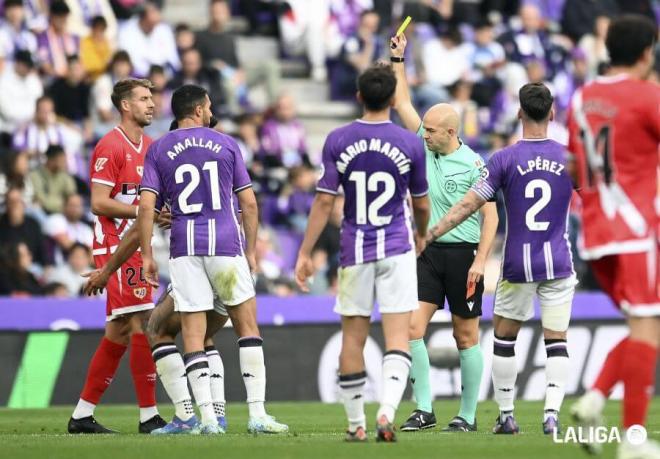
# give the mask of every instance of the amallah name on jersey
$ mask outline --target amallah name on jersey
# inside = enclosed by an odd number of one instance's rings
[[[565,166],[554,161],[543,159],[538,155],[534,160],[527,160],[527,168],[523,169],[520,165],[517,165],[517,168],[521,176],[523,176],[530,172],[535,171],[533,170],[545,171],[556,174],[558,176],[560,176],[562,171],[564,170]]]
[[[186,137],[183,141],[178,142],[172,146],[172,150],[167,151],[167,156],[173,161],[178,155],[184,151],[189,148],[195,147],[200,148],[205,148],[211,150],[216,153],[219,153],[222,148],[220,144],[216,143],[211,140],[205,140],[201,138],[190,137]]]
[[[396,165],[401,175],[410,172],[410,167],[411,159],[407,156],[398,148],[393,146],[388,142],[383,143],[381,139],[377,138],[373,138],[369,140],[361,139],[348,146],[339,156],[340,160],[337,161],[336,166],[338,171],[343,174],[351,161],[358,155],[367,151],[371,151],[381,153],[393,161]]]

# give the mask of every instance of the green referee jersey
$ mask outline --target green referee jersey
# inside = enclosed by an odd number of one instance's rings
[[[429,224],[429,229],[439,222],[455,203],[460,201],[472,186],[479,178],[484,167],[484,163],[480,156],[464,143],[455,151],[446,155],[437,154],[428,149],[425,142],[427,177],[429,185],[429,196],[431,203],[431,216]],[[450,243],[458,243],[463,242],[478,243],[480,239],[480,221],[479,212],[475,212],[462,223],[436,240],[437,242]],[[416,135],[423,138],[425,131],[421,125]]]

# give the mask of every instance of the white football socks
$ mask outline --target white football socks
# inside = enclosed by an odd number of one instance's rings
[[[367,377],[366,371],[361,371],[363,372],[341,375],[340,374],[338,383],[340,388],[340,392],[349,424],[349,432],[355,432],[359,426],[366,430],[366,419],[364,411],[364,402],[363,391]]]
[[[404,351],[396,350],[392,350],[385,353],[383,358],[382,377],[383,382],[381,403],[377,415],[378,420],[383,414],[391,424],[394,420],[396,411],[406,388],[411,364],[412,360],[410,354]]]
[[[202,424],[217,424],[218,422],[214,411],[210,383],[210,372],[207,357],[205,351],[198,351],[185,354],[184,359],[186,366],[187,377],[194,395],[196,403],[200,411]]]
[[[209,368],[211,372],[210,377],[210,382],[213,404],[216,417],[220,417],[225,416],[225,405],[224,368],[222,359],[217,349],[213,346],[207,346],[205,349],[209,364]]]
[[[243,337],[238,340],[240,366],[247,395],[247,400],[250,418],[260,418],[266,416],[265,405],[266,376],[262,344],[263,340],[259,337]]]
[[[184,362],[174,342],[159,344],[153,347],[152,353],[159,377],[166,392],[175,407],[175,415],[183,421],[189,420],[194,414],[192,403],[192,398],[189,392]]]

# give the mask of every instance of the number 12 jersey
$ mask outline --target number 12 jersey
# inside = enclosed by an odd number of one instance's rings
[[[341,184],[345,197],[340,243],[340,263],[342,267],[362,264],[405,253],[414,248],[409,208],[405,200],[409,189],[413,197],[422,197],[428,193],[425,166],[425,155],[422,140],[414,134],[388,121],[374,122],[357,120],[331,132],[326,139],[322,156],[322,173],[317,185],[317,192],[337,194]]]
[[[238,146],[231,137],[208,128],[198,127],[172,131],[153,143],[147,152],[141,188],[155,193],[171,205],[172,221],[170,244],[171,258],[186,256],[236,256],[242,253],[240,227],[237,219],[232,196],[252,186],[250,179]]]
[[[489,200],[500,188],[503,192],[506,211],[506,234],[502,277],[511,282],[536,282],[570,277],[574,273],[567,231],[568,212],[572,193],[572,182],[566,170],[566,150],[561,144],[547,139],[534,140],[525,139],[494,154],[485,168],[481,178],[471,189],[484,199]]]

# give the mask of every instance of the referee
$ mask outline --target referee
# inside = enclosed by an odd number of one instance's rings
[[[444,308],[446,297],[451,312],[453,333],[460,355],[462,389],[460,411],[443,431],[477,431],[477,425],[475,416],[483,370],[483,357],[479,342],[479,318],[481,314],[484,266],[495,236],[498,220],[495,202],[490,202],[481,208],[482,224],[476,212],[461,224],[429,245],[419,257],[417,264],[419,309],[413,312],[410,325],[410,351],[413,359],[410,377],[418,407],[401,427],[401,431],[414,431],[434,427],[437,421],[433,412],[429,377],[430,364],[424,337],[429,322],[436,310]],[[480,157],[459,139],[459,114],[448,104],[438,104],[428,110],[422,122],[411,101],[403,61],[406,39],[403,34],[392,38],[391,60],[397,79],[395,108],[405,127],[424,139],[431,206],[430,226],[435,225],[464,195],[480,177],[484,164]]]

